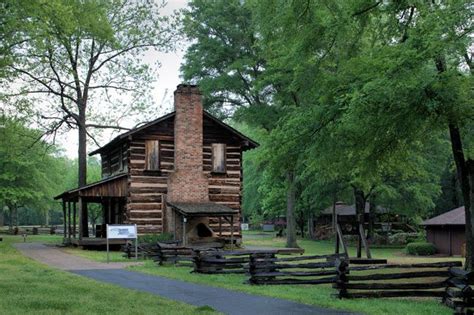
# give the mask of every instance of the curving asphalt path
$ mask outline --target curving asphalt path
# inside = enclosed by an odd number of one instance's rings
[[[56,248],[37,243],[19,243],[15,246],[25,255],[54,267],[103,282],[114,284],[126,288],[150,293],[174,300],[198,306],[209,306],[216,310],[226,314],[236,315],[245,314],[262,314],[266,315],[289,314],[351,314],[351,313],[312,306],[281,299],[248,294],[236,291],[177,280],[121,269],[127,265],[114,264],[112,268],[109,264],[95,262],[66,253]]]

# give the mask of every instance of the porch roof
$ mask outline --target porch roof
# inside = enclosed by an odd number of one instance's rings
[[[219,204],[211,202],[205,202],[201,203],[195,202],[167,202],[167,204],[173,208],[178,212],[184,216],[222,216],[233,215],[238,214],[238,210],[233,209],[224,205]]]
[[[79,188],[75,188],[64,192],[54,198],[55,200],[62,199],[65,201],[77,201],[78,197],[83,197],[86,199],[91,199],[91,200],[103,197],[126,197],[127,191],[127,173],[121,173],[101,180],[87,185]]]

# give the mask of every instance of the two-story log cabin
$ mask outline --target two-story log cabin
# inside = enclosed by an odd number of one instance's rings
[[[203,110],[201,96],[198,87],[193,85],[179,85],[174,94],[175,111],[151,122],[120,135],[104,146],[90,153],[90,155],[100,154],[102,163],[102,180],[82,187],[64,192],[54,199],[62,199],[65,220],[64,233],[65,240],[80,245],[102,244],[105,236],[104,225],[124,223],[137,224],[139,234],[172,233],[176,239],[186,244],[216,239],[239,242],[241,237],[240,228],[242,184],[242,152],[257,147],[257,143]],[[89,237],[87,203],[100,203],[103,210],[102,225],[98,226],[95,239]],[[78,213],[79,230],[76,234],[76,208]]]

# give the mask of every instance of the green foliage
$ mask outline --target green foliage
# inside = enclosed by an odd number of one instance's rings
[[[424,256],[432,255],[436,253],[436,248],[432,243],[424,242],[412,242],[414,243],[409,243],[406,247],[406,252],[411,255]]]
[[[54,155],[54,148],[42,141],[39,141],[40,133],[24,126],[22,121],[2,116],[0,119],[0,137],[3,141],[0,141],[0,207],[7,206],[10,212],[10,224],[12,224],[12,217],[17,215],[17,211],[19,207],[33,208],[38,211],[44,212],[49,210],[53,206],[52,197],[54,193],[58,188],[58,183],[60,179]]]
[[[441,177],[450,161],[449,143],[445,134],[449,122],[461,127],[467,157],[472,155],[473,106],[472,101],[472,59],[468,48],[472,46],[472,8],[464,0],[445,3],[415,3],[381,2],[372,7],[362,0],[330,3],[265,0],[258,1],[233,2],[227,7],[220,2],[192,1],[184,21],[185,33],[195,42],[187,52],[183,68],[184,77],[203,85],[207,96],[222,95],[241,100],[245,94],[233,65],[237,64],[247,70],[259,60],[265,61],[257,75],[244,76],[251,90],[265,95],[265,106],[257,106],[251,99],[242,110],[239,104],[234,117],[254,126],[264,127],[268,131],[257,153],[248,154],[243,165],[250,171],[244,171],[244,197],[245,211],[255,212],[255,217],[281,215],[286,207],[285,200],[288,184],[285,177],[288,171],[294,172],[297,198],[296,211],[301,221],[338,200],[352,201],[351,190],[357,187],[372,202],[413,217],[426,216],[441,202]],[[437,68],[440,54],[444,56],[447,70],[441,75]],[[222,110],[233,101],[217,103]],[[253,38],[252,45],[247,44],[246,38]],[[239,25],[241,32],[234,30]]]
[[[413,233],[399,232],[389,236],[389,244],[396,245],[407,245],[408,243],[412,243],[418,240],[420,240],[420,235],[417,233]]]
[[[182,23],[182,31],[192,42],[185,55],[185,61],[181,68],[183,77],[186,81],[197,82],[205,97],[206,108],[219,115],[226,115],[229,110],[233,112],[238,108],[243,110],[246,105],[263,107],[267,101],[267,93],[258,89],[255,83],[264,70],[264,61],[260,56],[260,50],[257,41],[257,34],[253,25],[251,8],[248,2],[243,2],[238,0],[226,1],[215,1],[195,0],[188,3],[188,8],[184,11]],[[260,118],[264,117],[260,111],[255,114]]]

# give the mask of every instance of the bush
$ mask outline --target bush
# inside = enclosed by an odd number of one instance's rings
[[[436,248],[432,243],[424,242],[412,242],[414,243],[409,243],[406,247],[406,252],[411,255],[416,255],[423,256],[432,255],[436,253]]]
[[[389,244],[394,245],[406,245],[406,244],[418,241],[420,236],[418,233],[414,233],[398,232],[400,233],[396,233],[389,236]]]
[[[160,234],[153,234],[143,235],[138,237],[138,242],[141,243],[154,243],[168,241],[175,239],[172,233],[162,233]]]

